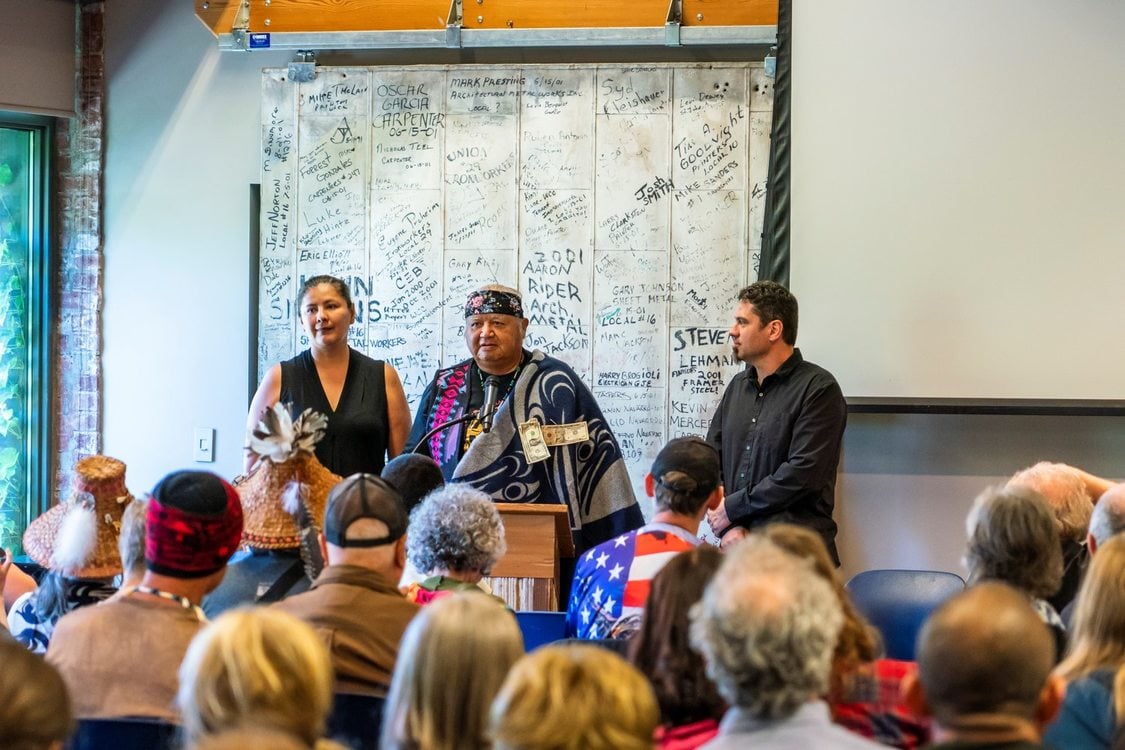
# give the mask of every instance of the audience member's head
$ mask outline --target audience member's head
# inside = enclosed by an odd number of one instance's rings
[[[986,729],[995,732],[1024,732],[1023,739],[1035,739],[1043,724],[1049,721],[1057,710],[1061,692],[1061,681],[1050,676],[1054,661],[1054,641],[1051,633],[1031,606],[1025,594],[1000,582],[978,584],[944,602],[930,617],[919,634],[917,651],[918,675],[907,684],[907,704],[920,715],[932,715],[936,721],[935,739],[953,739]]]
[[[646,489],[654,498],[657,511],[669,511],[684,516],[701,515],[705,509],[717,507],[723,498],[721,486],[721,466],[718,451],[703,439],[689,436],[671,439],[661,450],[652,464],[651,471],[646,477]]]
[[[75,466],[72,491],[67,498],[31,522],[24,535],[23,544],[28,556],[47,570],[34,597],[35,612],[40,621],[55,621],[77,603],[70,594],[75,582],[80,580],[109,582],[122,569],[118,549],[118,534],[123,512],[134,500],[125,485],[125,463],[107,456],[96,455],[81,459]]]
[[[7,750],[61,750],[73,729],[72,709],[66,687],[57,670],[40,656],[32,653],[14,641],[0,640],[0,748]]]
[[[763,536],[752,536],[727,552],[724,562],[692,614],[691,641],[704,654],[709,672],[725,700],[757,719],[775,720],[788,718],[810,700],[827,692],[833,656],[844,618],[831,585],[814,572],[810,563],[785,551]]]
[[[488,747],[487,724],[489,707],[512,666],[523,654],[523,639],[515,617],[505,607],[489,597],[471,593],[459,593],[436,601],[422,610],[408,626],[402,641],[387,702],[381,747],[389,749],[426,748],[433,750]]]
[[[177,588],[201,589],[204,593],[213,589],[222,579],[227,562],[239,546],[242,530],[242,508],[238,494],[230,484],[213,473],[202,471],[184,470],[168,474],[155,486],[147,503],[145,539],[146,584],[161,582],[157,587],[175,592]]]
[[[407,544],[408,555],[412,564],[421,572],[428,575],[442,575],[473,583],[487,574],[506,551],[503,524],[490,496],[465,484],[450,484],[429,494],[410,516],[410,531]]]
[[[1066,657],[1059,666],[1059,673],[1068,680],[1076,679],[1095,669],[1125,667],[1125,535],[1118,535],[1107,540],[1093,557],[1080,588]]]
[[[431,457],[414,453],[406,453],[398,456],[387,463],[380,475],[399,492],[403,500],[405,509],[408,514],[431,492],[443,486],[445,481],[439,465]]]
[[[75,466],[72,492],[68,498],[30,523],[24,536],[24,547],[31,558],[45,568],[67,578],[97,579],[113,577],[120,572],[121,564],[117,544],[119,527],[124,510],[133,499],[125,485],[125,463],[107,456],[96,455],[81,459]]]
[[[988,488],[976,498],[966,520],[968,539],[965,557],[971,583],[988,580],[1002,581],[1036,598],[1046,598],[1058,590],[1062,576],[1063,566],[1055,520],[1050,508],[1040,494],[1034,490],[1015,485],[1001,488]]]
[[[134,500],[124,511],[118,545],[122,566],[122,587],[139,584],[145,573],[145,534],[147,515],[147,500]]]
[[[194,638],[179,669],[179,700],[186,736],[193,741],[234,728],[257,727],[279,730],[292,735],[311,747],[322,734],[333,697],[333,672],[327,649],[309,625],[281,611],[261,607],[230,610],[211,623]]]
[[[494,750],[649,750],[653,745],[653,735],[659,719],[659,711],[650,686],[641,673],[612,651],[593,645],[560,645],[542,646],[519,660],[511,670],[491,708],[490,727]]]
[[[390,580],[397,581],[404,563],[405,537],[407,518],[400,495],[391,485],[381,478],[370,474],[354,474],[336,485],[328,495],[323,536],[325,557],[329,565],[353,565],[378,571]]]
[[[1113,536],[1125,532],[1125,482],[1113,486],[1101,495],[1092,512],[1089,524],[1087,543],[1090,552],[1094,553]]]
[[[857,610],[837,575],[836,568],[820,535],[804,527],[781,523],[766,526],[762,533],[779,547],[801,558],[811,561],[814,572],[831,585],[842,610],[844,621],[834,652],[833,667],[833,689],[841,688],[840,683],[844,676],[861,664],[873,661],[879,656],[881,649],[878,633]]]
[[[251,727],[228,730],[217,734],[207,736],[188,746],[188,750],[242,750],[268,748],[270,750],[310,750],[310,745],[287,733],[267,728]]]
[[[1036,491],[1045,499],[1053,514],[1059,540],[1082,542],[1086,534],[1093,505],[1081,475],[1071,467],[1065,464],[1042,461],[1018,472],[1009,481],[1007,487],[1022,487]]]
[[[630,653],[633,664],[648,678],[654,689],[660,710],[662,724],[671,728],[711,718],[718,719],[725,710],[725,705],[714,684],[707,675],[702,657],[690,646],[688,614],[721,564],[723,557],[715,548],[703,545],[676,555],[653,578],[640,629],[633,638]]]

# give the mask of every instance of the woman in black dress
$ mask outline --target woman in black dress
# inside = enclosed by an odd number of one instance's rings
[[[347,285],[338,278],[322,275],[306,279],[298,296],[301,320],[311,342],[309,349],[270,368],[252,400],[247,422],[248,432],[253,430],[268,409],[278,402],[289,404],[295,417],[308,407],[328,417],[328,426],[324,437],[315,447],[316,458],[330,471],[345,477],[358,472],[379,474],[387,460],[400,454],[410,431],[411,419],[405,393],[397,372],[391,364],[370,358],[348,346],[348,330],[355,321],[355,308]],[[245,468],[249,472],[259,457],[247,448]]]

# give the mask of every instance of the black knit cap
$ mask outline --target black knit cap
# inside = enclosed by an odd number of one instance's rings
[[[334,487],[328,495],[324,526],[325,540],[338,547],[376,547],[394,543],[404,535],[407,527],[407,516],[401,496],[396,489],[383,478],[371,474],[357,473],[345,479]],[[388,535],[380,539],[347,539],[347,530],[354,522],[365,518],[380,521],[388,527]]]
[[[668,486],[664,481],[665,475],[671,472],[679,472],[687,475],[695,482],[696,488],[678,486],[669,488],[678,491],[684,491],[696,496],[712,493],[721,481],[721,466],[718,451],[714,446],[701,438],[693,436],[673,438],[661,450],[652,464],[651,473],[655,482]]]
[[[424,497],[434,490],[444,486],[445,480],[440,467],[431,457],[414,453],[404,453],[386,463],[381,475],[390,485],[397,489],[401,496],[407,513],[420,503]]]
[[[243,516],[238,494],[229,483],[211,472],[186,470],[174,472],[164,477],[154,488],[147,506],[145,552],[146,565],[149,570],[163,575],[181,578],[194,578],[209,575],[222,569],[239,546],[243,527]]]

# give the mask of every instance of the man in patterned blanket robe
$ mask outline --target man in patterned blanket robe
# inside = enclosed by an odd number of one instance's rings
[[[528,324],[519,293],[507,287],[490,285],[471,294],[465,307],[466,339],[472,358],[438,371],[421,399],[407,447],[434,457],[448,480],[465,482],[491,495],[498,502],[565,503],[568,508],[574,543],[579,552],[644,524],[617,441],[590,391],[568,365],[537,350],[531,353],[521,347]],[[471,415],[483,405],[486,379],[496,377],[497,406],[491,430],[485,433],[476,418],[440,431],[419,446],[426,432],[443,423]],[[568,430],[542,430],[546,447],[536,441],[535,426],[520,428],[533,420],[541,426],[570,425]]]

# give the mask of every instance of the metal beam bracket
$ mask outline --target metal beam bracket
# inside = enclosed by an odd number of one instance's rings
[[[297,61],[288,63],[288,71],[287,78],[290,82],[299,83],[310,82],[316,78],[316,68],[315,52],[310,50],[298,50],[297,55]]]
[[[450,0],[450,7],[447,15],[446,34],[446,48],[460,48],[462,45],[461,38],[461,34],[463,19],[462,0]]]
[[[665,45],[671,47],[676,47],[681,46],[681,40],[680,35],[682,15],[682,0],[670,0],[665,27]]]

